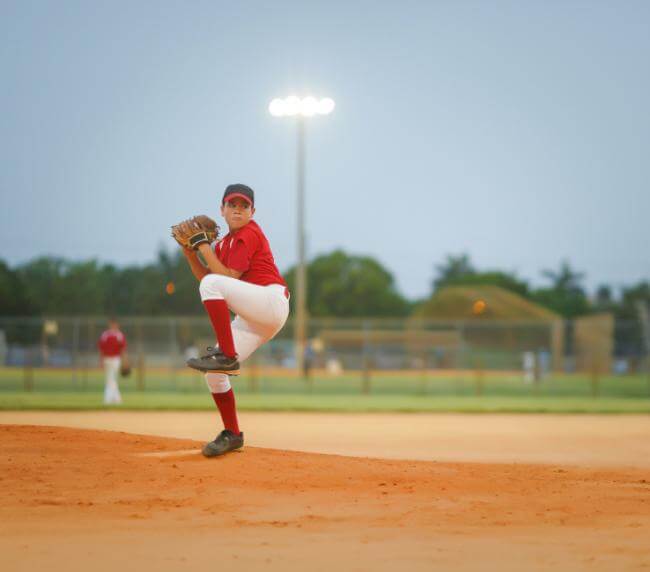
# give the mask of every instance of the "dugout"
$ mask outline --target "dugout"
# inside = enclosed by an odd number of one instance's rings
[[[497,286],[487,285],[451,286],[440,289],[432,297],[416,307],[410,320],[412,327],[416,327],[419,322],[430,324],[454,324],[460,335],[460,342],[464,351],[460,354],[463,362],[458,367],[484,367],[490,369],[516,369],[520,367],[523,351],[549,354],[553,370],[563,370],[565,339],[565,325],[562,316],[513,292]]]
[[[582,317],[575,320],[574,340],[576,365],[577,370],[591,373],[594,377],[612,371],[612,357],[614,353],[614,316],[610,313],[601,313]]]
[[[318,337],[327,353],[335,356],[342,362],[344,369],[378,369],[389,370],[420,369],[430,367],[452,367],[456,360],[456,353],[461,346],[459,332],[454,329],[439,331],[429,331],[421,329],[324,329],[319,332]]]

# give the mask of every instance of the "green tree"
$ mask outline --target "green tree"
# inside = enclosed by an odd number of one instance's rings
[[[25,286],[19,274],[15,271],[10,269],[5,262],[0,260],[0,316],[20,316],[31,315],[34,311],[28,301],[25,290]]]
[[[67,263],[62,274],[55,283],[46,306],[48,314],[87,315],[102,314],[105,308],[105,304],[107,285],[104,269],[96,260],[84,261],[86,262]]]
[[[178,315],[195,314],[204,314],[205,311],[201,302],[198,289],[199,283],[192,273],[184,256],[178,251],[171,254],[161,251],[158,259],[165,285],[170,281],[174,286],[174,291],[172,295],[165,295],[163,303],[166,313]]]
[[[189,269],[183,256],[178,253],[171,253],[161,250],[153,263],[141,266],[130,266],[120,270],[111,269],[105,309],[108,314],[127,315],[174,315],[195,314],[203,311],[198,293],[198,283]],[[167,291],[167,284],[173,285],[173,290]]]
[[[585,277],[585,273],[581,272],[577,272],[572,269],[568,261],[565,260],[560,263],[560,267],[558,271],[550,270],[543,270],[542,275],[551,280],[553,289],[559,290],[583,292],[581,283]]]
[[[40,315],[47,313],[50,302],[49,296],[57,286],[62,275],[66,264],[62,258],[52,257],[39,257],[20,266],[16,270],[24,289],[25,296],[28,304],[33,310],[35,314]]]
[[[645,354],[647,350],[644,341],[644,335],[639,306],[643,304],[650,309],[650,281],[641,281],[637,284],[623,288],[620,302],[613,308],[616,318],[615,335],[617,355],[637,358]]]
[[[514,292],[526,297],[530,296],[528,283],[519,279],[515,275],[497,270],[480,271],[476,270],[467,254],[460,255],[448,255],[444,263],[436,266],[436,277],[433,283],[434,291],[447,286],[476,285],[494,285]]]
[[[318,257],[307,266],[308,311],[313,316],[362,317],[379,317],[404,316],[408,314],[410,305],[396,290],[393,276],[377,261],[370,257],[350,256],[340,249]],[[295,266],[287,272],[285,277],[290,288],[295,294]]]
[[[39,315],[66,314],[70,315],[81,314],[101,314],[104,310],[104,302],[106,295],[106,281],[102,267],[94,260],[82,262],[68,262],[60,258],[42,257],[27,263],[19,268],[18,272],[25,287],[25,291],[28,302]]]
[[[103,265],[94,260],[78,262],[71,262],[55,257],[41,257],[25,263],[15,271],[0,265],[0,293],[2,297],[0,311],[3,315],[22,314],[52,315],[56,314],[79,315],[154,315],[195,314],[203,312],[198,291],[198,283],[189,269],[184,257],[178,252],[172,254],[160,250],[157,260],[150,264],[120,268],[110,264]],[[171,294],[165,289],[170,281],[174,288]]]
[[[623,288],[620,303],[616,305],[615,310],[617,319],[629,322],[638,322],[640,319],[639,304],[645,304],[650,308],[650,282],[646,281],[641,281],[635,285]]]
[[[457,255],[447,255],[445,262],[435,266],[435,272],[436,276],[431,287],[434,291],[442,287],[453,284],[457,285],[469,277],[474,275],[476,271],[472,263],[468,254],[464,253]]]
[[[597,287],[593,303],[593,310],[600,312],[616,311],[617,305],[618,305],[613,295],[611,287],[604,284],[602,284]]]
[[[581,283],[586,275],[581,272],[577,272],[572,269],[568,261],[562,261],[558,270],[545,270],[541,273],[552,282],[550,287],[537,289],[532,293],[532,299],[567,318],[572,318],[590,313],[590,305]]]

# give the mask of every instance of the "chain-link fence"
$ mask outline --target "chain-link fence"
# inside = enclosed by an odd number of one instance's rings
[[[618,322],[608,315],[595,315],[571,322],[455,321],[312,319],[309,323],[309,341],[304,358],[305,371],[296,372],[292,321],[270,342],[262,347],[244,364],[242,379],[245,391],[404,392],[498,394],[516,394],[520,392],[548,392],[559,395],[568,394],[650,396],[648,345],[641,322]],[[104,382],[96,343],[107,325],[104,317],[52,317],[48,318],[0,318],[0,391],[98,391]],[[204,391],[201,375],[185,367],[185,361],[215,342],[209,321],[201,317],[128,317],[120,320],[120,327],[127,337],[132,376],[125,384],[134,391]]]

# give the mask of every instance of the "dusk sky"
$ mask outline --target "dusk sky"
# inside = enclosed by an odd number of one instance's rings
[[[587,275],[586,286],[630,284],[650,277],[650,1],[397,2],[51,1],[0,0],[0,192],[0,258],[13,265],[47,254],[78,260],[93,258],[121,265],[151,261],[160,247],[175,248],[169,225],[196,213],[217,216],[223,187],[232,182],[247,183],[257,191],[257,220],[266,231],[281,271],[296,263],[296,132],[292,119],[272,117],[267,110],[270,99],[291,94],[333,97],[337,106],[331,115],[307,120],[307,232],[310,257],[341,247],[350,253],[375,256],[394,274],[401,293],[413,298],[428,294],[435,266],[448,254],[467,252],[478,268],[510,270],[537,285],[545,283],[540,270],[557,267],[564,258]]]

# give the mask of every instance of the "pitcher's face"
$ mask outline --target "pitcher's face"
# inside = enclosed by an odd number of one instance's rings
[[[230,231],[235,231],[244,226],[252,219],[255,210],[248,201],[239,197],[233,197],[224,203],[221,208],[221,213],[229,227]]]

